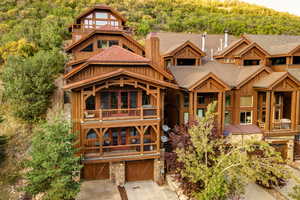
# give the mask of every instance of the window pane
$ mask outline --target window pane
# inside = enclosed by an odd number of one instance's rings
[[[247,124],[251,124],[252,122],[252,112],[246,112],[246,122]]]
[[[120,136],[121,134],[121,144],[124,145],[126,144],[126,128],[122,128],[121,131]]]
[[[203,96],[198,96],[198,104],[205,104],[205,97]]]
[[[205,110],[202,108],[198,109],[197,110],[197,115],[199,118],[203,118],[205,114]]]
[[[111,107],[109,108],[113,109],[117,109],[118,107],[118,93],[116,92],[111,92],[111,100],[110,104],[111,102]]]
[[[145,93],[147,92],[143,91],[142,96],[142,105],[150,105],[150,96]]]
[[[252,112],[250,111],[243,111],[245,112],[240,112],[240,124],[251,124],[252,122]]]
[[[130,92],[130,108],[137,108],[137,92]]]
[[[102,92],[101,95],[101,108],[104,109],[109,109],[109,93],[107,92]]]
[[[93,139],[97,138],[97,135],[94,129],[92,129],[88,131],[86,138],[89,139]]]
[[[108,41],[106,40],[98,40],[97,45],[98,43],[98,48],[107,48],[108,46]]]
[[[189,118],[189,114],[190,113],[186,112],[184,114],[184,123],[188,123]]]
[[[104,12],[96,12],[95,15],[96,18],[108,18],[108,14]]]
[[[80,51],[84,52],[92,52],[93,50],[93,44],[91,44],[87,46]]]
[[[109,46],[116,45],[120,44],[119,43],[118,40],[110,40],[109,42]]]
[[[95,21],[96,26],[102,26],[108,24],[108,22],[106,21],[102,21],[99,20]]]
[[[245,97],[240,97],[240,107],[252,107],[252,96],[243,96]]]
[[[112,145],[118,145],[118,129],[112,129]]]
[[[121,108],[128,108],[128,92],[121,92]]]
[[[87,98],[86,103],[86,110],[95,110],[95,96],[91,96]]]
[[[240,112],[240,122],[241,124],[245,124],[246,120],[245,119],[245,112]]]
[[[225,102],[225,106],[231,106],[231,95],[227,94],[226,95]]]
[[[231,122],[232,117],[232,113],[229,111],[225,111],[225,125],[232,123]]]
[[[184,107],[188,107],[189,105],[189,94],[188,93],[184,93],[183,95],[184,103]]]

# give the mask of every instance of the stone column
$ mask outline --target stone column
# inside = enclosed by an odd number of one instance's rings
[[[125,183],[125,162],[113,162],[111,163],[110,164],[110,180],[117,185],[123,186]]]
[[[160,159],[154,159],[154,182],[155,182],[160,185],[162,185],[164,182],[164,173],[165,175],[164,166],[164,161],[161,157]]]
[[[293,162],[294,158],[294,139],[290,139],[292,140],[288,140],[287,145],[287,161],[288,163]]]

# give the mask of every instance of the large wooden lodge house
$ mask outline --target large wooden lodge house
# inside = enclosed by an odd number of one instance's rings
[[[254,137],[267,141],[277,149],[287,161],[292,161],[300,156],[299,134],[300,120],[300,36],[272,35],[244,35],[240,37],[233,37],[227,33],[219,35],[163,32],[150,33],[145,40],[145,46],[134,40],[130,27],[126,27],[126,19],[115,10],[105,5],[97,5],[83,12],[69,28],[72,34],[72,40],[65,49],[73,58],[67,63],[64,89],[71,94],[71,114],[74,130],[80,133],[79,143],[84,165],[83,179],[110,179],[121,185],[126,181],[147,180],[161,181],[164,174],[164,162],[161,146],[162,125],[167,124],[170,128],[177,124],[183,124],[196,117],[203,117],[208,104],[213,101],[217,101],[216,120],[217,133],[242,142],[245,138]]]

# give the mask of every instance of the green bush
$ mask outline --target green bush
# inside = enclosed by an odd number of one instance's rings
[[[13,112],[15,116],[26,121],[32,122],[41,118],[44,116],[51,101],[51,96],[55,88],[54,81],[59,71],[61,71],[65,60],[63,55],[57,51],[40,51],[32,57],[25,58],[17,56],[10,56],[7,61],[7,63],[3,71],[2,77],[4,89],[4,95],[12,106]]]
[[[70,132],[70,124],[63,119],[61,115],[49,121],[43,123],[35,130],[32,142],[32,148],[30,154],[32,158],[26,162],[26,166],[31,170],[26,175],[28,183],[25,189],[26,192],[34,196],[40,193],[46,193],[43,197],[44,200],[66,200],[73,199],[78,193],[80,188],[79,175],[81,167],[79,163],[80,158],[75,155],[77,150],[74,146],[76,135],[71,133]]]

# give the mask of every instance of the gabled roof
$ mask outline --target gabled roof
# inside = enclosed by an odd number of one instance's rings
[[[300,43],[300,36],[284,35],[256,35],[246,34],[242,36],[242,37],[247,39],[258,44],[264,49],[272,55],[285,55],[287,54],[296,48]]]
[[[202,47],[202,34],[196,33],[184,33],[164,32],[157,32],[155,35],[159,38],[160,42],[160,54],[163,55],[170,51],[169,49],[180,46],[181,45],[187,41],[189,41],[199,48],[200,50]],[[224,42],[224,34],[207,34],[205,38],[205,45],[206,55],[209,57],[211,53],[211,49],[213,49],[213,52],[217,52],[220,45],[220,41],[222,38]],[[238,39],[237,38],[237,37],[230,35],[229,36],[229,40],[228,42],[229,44]]]
[[[123,32],[119,30],[111,31],[113,30],[93,30],[88,34],[83,37],[79,40],[71,44],[65,48],[65,51],[69,52],[72,49],[78,45],[91,37],[95,34],[102,34],[100,33],[110,34],[114,35],[114,34],[118,35],[122,35],[123,36],[127,39],[133,43],[142,50],[144,50],[144,47],[130,36],[130,35]]]
[[[86,60],[86,62],[78,67],[70,71],[69,73],[65,74],[64,78],[68,78],[74,75],[91,64],[109,64],[128,65],[147,65],[153,68],[164,76],[169,79],[173,79],[172,75],[162,69],[159,68],[151,64],[151,60],[147,58],[141,56],[121,47],[117,45],[116,45],[109,47],[102,50],[102,51]]]
[[[107,62],[112,63],[124,63],[128,62],[133,63],[150,63],[150,59],[146,58],[132,52],[117,45],[113,45],[113,46],[103,49],[101,52],[91,57],[86,61],[91,62],[99,62],[103,63]]]
[[[216,61],[210,61],[198,66],[172,66],[168,68],[174,76],[175,79],[180,87],[188,89],[190,88],[200,80],[207,76],[211,73],[215,75],[220,81],[224,82],[227,86],[232,88],[236,87],[240,87],[247,83],[251,78],[255,76],[264,70],[268,71],[268,69],[262,66],[251,66],[247,67],[241,66],[237,66],[233,64],[228,64],[220,63]]]
[[[247,53],[247,52],[253,48],[257,48],[259,50],[266,56],[270,56],[270,54],[256,43],[255,42],[251,43],[251,44],[247,46],[242,49],[240,50],[242,51],[236,52],[238,53],[234,56],[236,57],[240,57]]]
[[[126,70],[121,68],[115,71],[103,74],[80,81],[74,83],[68,84],[64,86],[64,89],[73,89],[81,87],[101,81],[118,76],[123,75],[129,76],[135,78],[153,83],[154,84],[166,87],[170,87],[176,89],[178,89],[179,88],[175,85],[171,83],[159,80],[154,79],[150,77],[139,74],[132,72]]]
[[[234,49],[240,45],[245,42],[248,44],[250,44],[250,40],[249,42],[246,38],[241,38],[237,40],[236,40],[228,45],[227,47],[220,51],[216,53],[217,54],[213,57],[218,58],[219,58],[223,57],[229,53]]]
[[[241,68],[236,80],[236,88],[238,89],[245,85],[245,84],[253,78],[255,77],[262,72],[265,71],[269,73],[270,73],[273,71],[267,67],[257,66],[252,66],[250,67],[243,67]]]
[[[182,49],[188,46],[189,46],[194,50],[200,54],[201,56],[205,56],[206,55],[205,52],[204,52],[194,44],[188,40],[189,41],[187,41],[180,43],[176,44],[172,46],[167,50],[163,56],[165,57],[168,56],[172,56]]]
[[[190,91],[194,89],[200,85],[200,84],[204,82],[210,78],[214,79],[216,81],[223,86],[225,90],[229,90],[231,89],[230,86],[229,86],[224,82],[221,80],[215,75],[211,72],[210,72],[202,78],[187,89],[191,90]]]
[[[75,18],[77,20],[89,14],[95,10],[107,10],[109,11],[119,18],[124,22],[127,20],[119,13],[119,12],[112,8],[106,5],[101,4],[97,4],[92,7],[88,9],[87,9]]]
[[[257,82],[253,85],[254,88],[258,88],[271,89],[275,86],[280,82],[286,78],[289,77],[291,79],[299,85],[300,85],[300,82],[295,78],[288,72],[272,72],[267,76]]]

